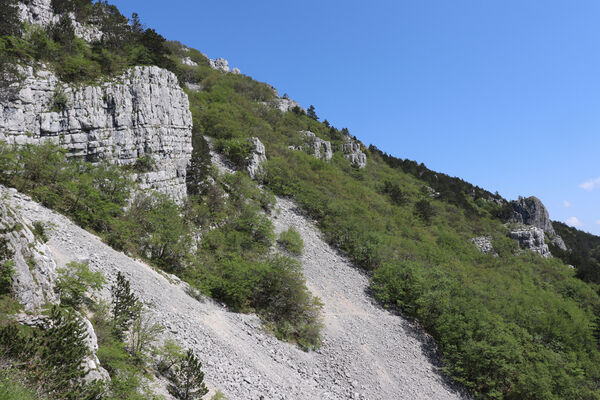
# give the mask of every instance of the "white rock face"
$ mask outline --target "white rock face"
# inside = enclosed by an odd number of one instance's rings
[[[185,65],[190,66],[195,66],[199,65],[195,62],[189,57],[185,57],[182,59],[182,63]]]
[[[216,70],[219,70],[223,72],[230,72],[230,69],[227,60],[222,58],[218,58],[214,60],[210,59],[209,58],[209,63],[210,67]]]
[[[100,362],[97,356],[98,346],[98,341],[92,324],[87,318],[81,317],[85,325],[87,336],[85,340],[85,343],[90,353],[84,362],[87,373],[84,379],[88,382],[91,382],[95,380],[110,381],[110,375],[100,364]]]
[[[509,232],[509,236],[514,239],[518,240],[521,247],[539,254],[544,258],[548,258],[552,257],[548,247],[545,241],[545,235],[543,229],[533,226],[526,226],[524,225]]]
[[[51,0],[30,0],[25,2],[19,2],[20,17],[23,22],[32,25],[39,25],[43,27],[46,27],[59,21],[60,15],[55,15],[51,4]],[[83,25],[76,21],[74,15],[70,14],[73,26],[75,31],[75,35],[89,42],[95,41],[99,41],[103,35],[101,31],[96,27],[88,25]]]
[[[481,252],[485,254],[489,254],[497,257],[498,255],[492,245],[490,237],[484,236],[480,237],[476,237],[471,239],[471,241]]]
[[[552,244],[566,251],[567,248],[562,238],[555,232],[547,210],[543,203],[537,197],[531,196],[532,197],[525,198],[521,197],[516,201],[511,202],[514,211],[511,220],[515,222],[533,226],[541,229],[546,233]]]
[[[362,152],[360,143],[355,141],[351,140],[349,142],[342,145],[342,150],[345,155],[345,158],[349,160],[351,163],[359,168],[364,168],[367,164],[367,159],[366,154]]]
[[[262,171],[262,163],[267,160],[266,155],[265,148],[261,141],[257,137],[252,137],[251,139],[253,147],[253,151],[251,156],[248,161],[246,167],[250,177],[253,179],[257,179]]]
[[[323,140],[315,135],[313,132],[307,131],[300,131],[299,133],[303,136],[306,141],[306,143],[302,146],[295,148],[291,145],[290,149],[299,150],[307,149],[308,153],[312,155],[316,158],[321,159],[325,161],[330,161],[333,156],[333,152],[332,147],[330,142]]]
[[[80,156],[92,161],[104,159],[120,165],[134,164],[139,157],[147,155],[154,160],[156,167],[154,171],[142,174],[138,178],[142,189],[152,189],[168,195],[176,201],[181,201],[186,195],[186,168],[191,157],[192,120],[187,96],[179,86],[175,74],[157,67],[134,67],[115,79],[97,86],[76,87],[62,84],[53,73],[43,68],[37,69],[28,66],[24,71],[25,79],[16,90],[0,98],[0,140],[21,145],[26,144],[40,144],[48,140],[67,149],[70,156]],[[53,106],[56,93],[64,93],[66,105],[62,112]]]
[[[12,289],[16,298],[24,307],[26,311],[31,312],[38,310],[47,303],[52,303],[58,301],[54,289],[54,283],[56,279],[56,264],[50,256],[50,250],[46,245],[36,238],[31,229],[35,221],[23,218],[18,212],[3,202],[0,202],[0,229],[5,232],[2,236],[8,240],[8,246],[14,253],[14,262],[15,274],[13,278]],[[10,190],[11,194],[18,196],[16,190]]]

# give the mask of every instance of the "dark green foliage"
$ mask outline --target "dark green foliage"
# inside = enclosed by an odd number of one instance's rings
[[[143,156],[136,159],[135,163],[133,165],[133,170],[138,173],[142,173],[149,172],[154,170],[156,166],[156,162],[155,161],[151,156],[147,154]]]
[[[111,286],[112,302],[112,333],[117,339],[122,340],[124,332],[128,330],[132,321],[139,312],[139,300],[131,290],[129,281],[125,278],[123,274],[119,271],[117,275],[116,285]]]
[[[402,170],[406,173],[410,174],[423,181],[435,191],[440,193],[440,199],[448,202],[462,208],[468,213],[473,213],[477,210],[469,200],[469,198],[476,200],[480,199],[491,200],[493,199],[503,201],[502,197],[497,192],[494,194],[486,190],[471,184],[457,177],[451,177],[442,173],[430,170],[422,163],[406,159],[400,159],[383,152],[371,144],[368,151],[379,156],[388,165],[393,168]]]
[[[186,179],[187,189],[189,195],[198,195],[203,193],[207,188],[205,182],[208,175],[211,164],[210,152],[209,145],[202,135],[198,134],[194,134],[192,139],[193,149],[190,164],[187,170]]]
[[[87,263],[81,263],[73,261],[67,264],[65,268],[60,268],[57,270],[58,276],[55,287],[55,291],[59,294],[62,306],[71,307],[76,310],[80,308],[85,298],[86,293],[90,290],[100,290],[105,281],[101,272],[92,272]]]
[[[304,248],[304,244],[300,235],[296,230],[290,227],[289,229],[281,233],[278,239],[278,243],[282,248],[291,253],[295,255],[301,255]]]
[[[85,342],[87,335],[84,323],[72,312],[53,307],[50,312],[46,327],[42,329],[38,344],[41,346],[40,359],[47,369],[43,379],[51,392],[63,393],[70,398],[76,398],[72,392],[81,390],[81,384],[80,380],[84,377],[86,372],[82,364],[88,354],[88,350]]]
[[[176,364],[174,368],[173,379],[174,383],[169,386],[169,392],[178,399],[187,400],[201,399],[204,395],[208,393],[208,390],[204,383],[204,374],[201,369],[202,364],[194,354],[192,350],[188,350],[182,358]]]
[[[311,104],[307,110],[307,116],[312,119],[316,121],[319,119],[316,113],[315,107],[312,105]]]
[[[52,104],[50,110],[50,111],[57,112],[64,112],[67,108],[68,104],[68,100],[64,92],[59,88],[54,92],[52,100]]]
[[[550,246],[553,255],[560,258],[567,264],[575,266],[577,271],[577,276],[584,281],[600,284],[600,237],[584,232],[560,222],[553,222],[553,226],[556,232],[563,238],[568,250],[564,251],[559,248],[554,246]]]
[[[246,165],[248,158],[251,154],[253,149],[252,145],[249,140],[245,139],[231,138],[233,139],[222,139],[217,141],[216,146],[216,150],[224,154],[236,167],[241,168]]]
[[[75,32],[70,17],[67,15],[62,15],[58,22],[49,27],[49,31],[51,39],[55,42],[62,46],[66,51],[70,52],[73,50],[75,38]]]
[[[386,180],[381,188],[381,192],[389,195],[393,203],[400,206],[407,204],[408,200],[407,194],[403,192],[398,183],[396,183]]]
[[[415,203],[415,212],[418,217],[424,222],[428,225],[430,223],[435,211],[431,205],[430,200],[423,199]]]
[[[49,239],[46,233],[46,230],[44,225],[41,221],[37,221],[33,223],[33,232],[35,237],[43,243],[46,243]]]
[[[11,293],[12,280],[15,272],[14,267],[14,262],[12,259],[14,255],[14,251],[8,246],[8,240],[3,237],[0,240],[0,295],[5,295]]]
[[[22,28],[22,24],[19,18],[18,1],[14,0],[0,0],[0,36],[20,36]]]

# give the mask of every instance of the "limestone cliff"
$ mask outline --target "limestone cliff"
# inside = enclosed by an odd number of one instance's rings
[[[539,228],[546,233],[552,244],[559,247],[563,250],[567,249],[563,240],[555,231],[552,225],[547,209],[539,199],[533,196],[527,198],[519,197],[519,199],[511,203],[514,211],[511,220],[512,222],[521,223]]]
[[[192,120],[187,96],[180,87],[174,74],[157,67],[134,67],[115,78],[94,86],[75,86],[64,84],[50,71],[41,66],[35,68],[30,66],[23,69],[24,80],[0,98],[0,140],[21,145],[26,144],[39,144],[48,140],[67,149],[70,155],[83,157],[91,161],[106,159],[119,165],[132,165],[139,157],[148,156],[154,161],[153,171],[140,174],[138,180],[142,189],[153,189],[168,195],[178,202],[186,196],[185,176],[191,153]]]

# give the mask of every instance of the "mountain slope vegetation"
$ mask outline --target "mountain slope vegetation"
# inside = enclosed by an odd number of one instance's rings
[[[37,149],[2,148],[0,181],[31,194],[35,199],[72,217],[79,224],[98,233],[114,247],[147,259],[156,266],[178,274],[200,290],[240,311],[256,311],[279,337],[296,342],[307,349],[319,346],[318,304],[303,284],[299,264],[291,257],[269,254],[275,242],[273,227],[263,213],[272,209],[274,195],[292,197],[319,226],[329,244],[345,252],[354,263],[372,277],[372,294],[384,306],[416,319],[437,342],[445,372],[481,399],[600,399],[600,356],[596,315],[600,307],[596,277],[582,272],[596,268],[596,240],[554,225],[573,252],[549,260],[520,250],[503,223],[505,201],[496,195],[457,179],[437,174],[414,162],[393,158],[374,147],[362,147],[369,161],[365,168],[356,168],[337,150],[329,163],[289,147],[303,144],[299,131],[310,131],[339,150],[348,137],[348,129],[338,129],[319,119],[313,107],[307,113],[299,107],[285,113],[271,105],[278,97],[271,87],[250,78],[212,69],[206,56],[177,42],[168,42],[153,30],[144,28],[136,17],[128,21],[115,7],[89,1],[52,1],[56,11],[72,11],[81,23],[97,22],[106,33],[104,40],[91,44],[78,39],[66,18],[46,30],[20,26],[9,13],[16,1],[2,0],[0,9],[8,13],[0,30],[0,71],[18,80],[17,63],[45,62],[66,82],[94,81],[115,74],[128,66],[156,64],[175,73],[188,94],[194,123],[192,165],[188,179],[189,201],[181,207],[161,196],[135,199],[127,211],[122,210],[131,186],[130,171],[66,159],[61,151],[50,146]],[[250,139],[257,136],[265,145],[268,159],[259,178],[262,189],[242,171],[223,178],[211,168],[205,136],[209,136],[234,165],[242,169],[251,153]],[[482,254],[469,240],[477,236],[489,236],[498,256]],[[572,262],[593,267],[580,269],[578,274],[564,264],[579,254],[590,254]],[[182,58],[188,58],[198,65],[183,65]],[[296,303],[281,302],[289,293]],[[106,189],[107,178],[115,187]]]

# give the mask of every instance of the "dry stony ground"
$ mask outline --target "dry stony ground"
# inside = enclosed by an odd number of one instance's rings
[[[7,199],[30,223],[41,221],[51,228],[48,246],[59,267],[73,260],[89,260],[92,269],[102,271],[110,284],[120,270],[131,282],[132,288],[149,309],[155,320],[166,327],[165,336],[172,336],[185,347],[193,348],[203,361],[209,387],[221,389],[231,400],[268,399],[456,399],[465,398],[446,383],[427,355],[429,347],[423,335],[407,321],[378,307],[366,293],[368,278],[352,267],[348,261],[323,241],[317,227],[297,211],[292,201],[279,198],[273,220],[277,233],[293,226],[301,235],[306,248],[301,259],[309,289],[323,301],[323,347],[314,352],[303,352],[293,345],[279,341],[272,335],[262,329],[259,319],[254,315],[235,314],[210,299],[194,297],[185,283],[110,248],[94,235],[80,228],[65,217],[49,210],[13,190],[2,189]],[[101,296],[109,297],[106,288]]]

